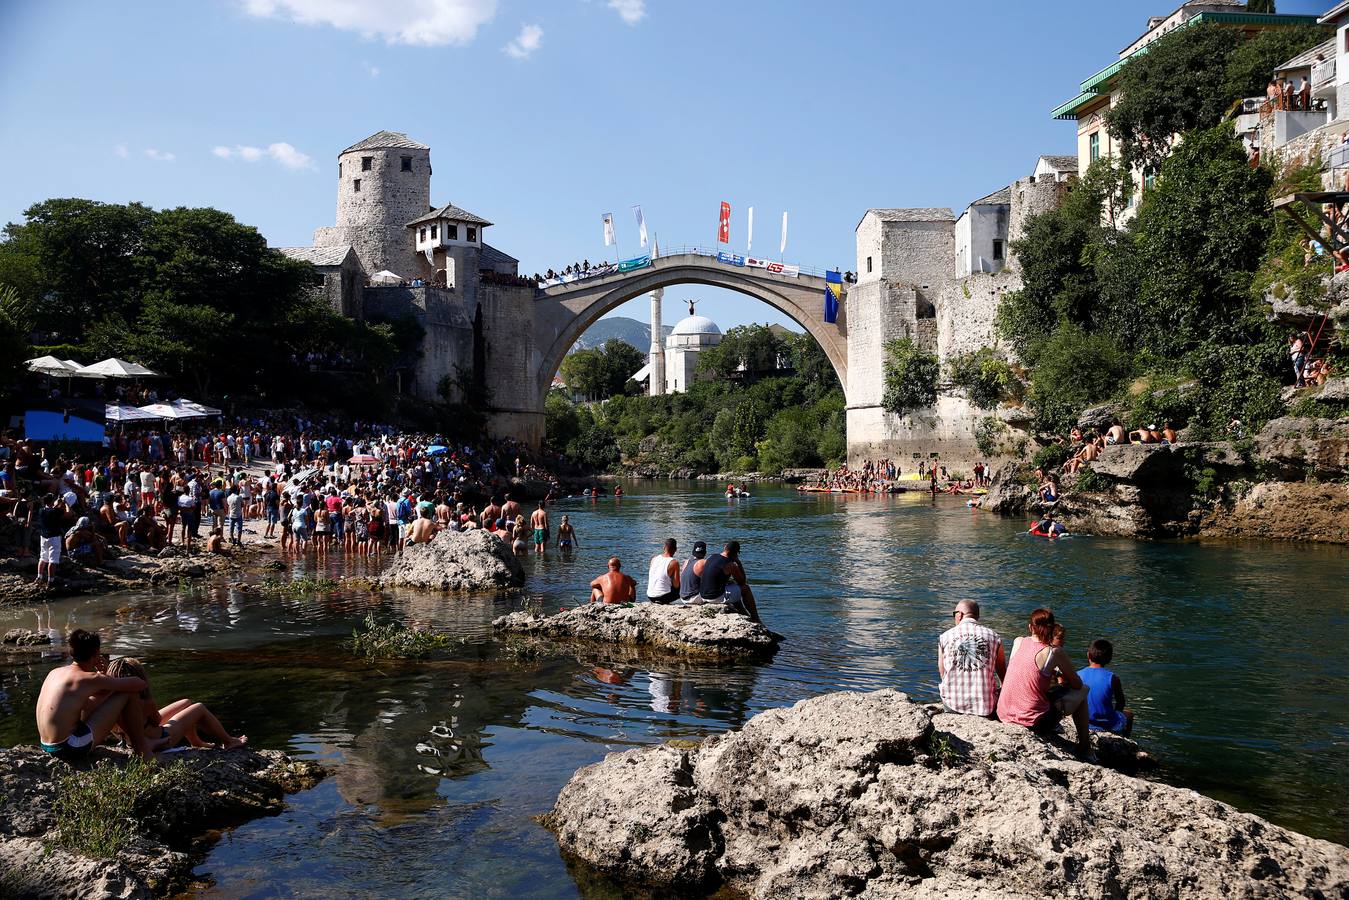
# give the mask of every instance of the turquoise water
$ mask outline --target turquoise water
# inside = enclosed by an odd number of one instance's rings
[[[582,545],[572,557],[527,558],[528,591],[550,609],[575,604],[613,551],[640,580],[665,536],[718,543],[737,536],[766,622],[789,638],[775,658],[765,665],[626,667],[595,651],[546,661],[516,659],[491,639],[490,621],[522,600],[345,593],[269,600],[230,585],[59,601],[47,609],[0,610],[0,627],[92,625],[102,628],[114,651],[144,657],[159,696],[201,699],[260,746],[280,747],[330,763],[336,774],[277,816],[226,833],[201,868],[201,896],[620,896],[618,886],[573,878],[550,836],[530,818],[545,811],[573,771],[615,749],[673,738],[694,738],[737,727],[754,713],[827,691],[898,687],[926,700],[936,698],[935,641],[955,600],[973,596],[984,605],[983,621],[1012,640],[1035,605],[1050,605],[1067,628],[1067,648],[1081,664],[1090,639],[1104,635],[1116,644],[1116,665],[1138,719],[1138,739],[1164,763],[1160,778],[1189,786],[1309,834],[1349,843],[1349,679],[1342,673],[1349,646],[1349,551],[1342,548],[1265,544],[1188,544],[1076,538],[1053,543],[1020,535],[1020,524],[968,509],[956,498],[813,496],[761,485],[751,499],[727,502],[716,488],[635,482],[623,500],[567,500],[553,510],[571,515]],[[380,617],[432,624],[462,639],[451,659],[430,663],[358,663],[341,643],[372,609]],[[39,683],[54,659],[0,662],[0,745],[35,740],[32,707]]]

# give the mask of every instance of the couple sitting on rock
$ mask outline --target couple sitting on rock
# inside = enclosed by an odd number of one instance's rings
[[[1090,731],[1112,731],[1126,736],[1132,731],[1133,713],[1124,707],[1123,689],[1118,678],[1107,668],[1114,654],[1110,641],[1094,640],[1088,653],[1089,668],[1078,672],[1063,648],[1063,631],[1048,608],[1032,611],[1027,636],[1017,638],[1009,661],[1005,656],[1001,636],[978,622],[980,607],[975,601],[961,600],[952,613],[956,623],[939,638],[938,668],[941,679],[940,695],[948,711],[994,718],[1042,733],[1053,733],[1063,718],[1072,718],[1076,730],[1079,756],[1094,763]]]
[[[45,752],[67,761],[83,758],[116,730],[132,752],[150,760],[154,754],[186,744],[194,747],[219,746],[229,750],[247,743],[246,736],[232,737],[204,705],[183,698],[160,709],[155,705],[144,669],[136,659],[121,657],[109,663],[100,652],[101,638],[97,633],[76,628],[67,638],[73,662],[48,673],[37,701],[36,718],[41,747]]]

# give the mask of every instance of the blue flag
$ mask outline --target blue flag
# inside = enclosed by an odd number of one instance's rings
[[[824,311],[824,319],[826,323],[836,323],[842,291],[842,274],[837,271],[827,271],[826,276]]]

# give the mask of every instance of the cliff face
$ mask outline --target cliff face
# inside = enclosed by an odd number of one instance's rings
[[[543,822],[555,831],[564,853],[621,879],[676,888],[681,896],[703,896],[727,886],[753,897],[1035,897],[1208,897],[1343,896],[1349,889],[1349,849],[1296,834],[1197,794],[1073,760],[1065,742],[1040,739],[1022,727],[933,711],[890,689],[868,694],[829,694],[755,716],[741,731],[706,741],[691,751],[666,745],[613,754],[574,775]],[[1098,736],[1097,753],[1125,762],[1132,758],[1129,741]]]

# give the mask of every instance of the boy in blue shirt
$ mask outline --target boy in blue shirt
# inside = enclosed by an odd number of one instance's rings
[[[1091,730],[1112,732],[1128,738],[1131,733],[1134,721],[1134,713],[1125,707],[1125,698],[1120,679],[1107,667],[1113,659],[1113,646],[1108,640],[1098,639],[1092,642],[1088,651],[1088,667],[1079,671],[1078,675],[1088,690],[1089,725]]]

